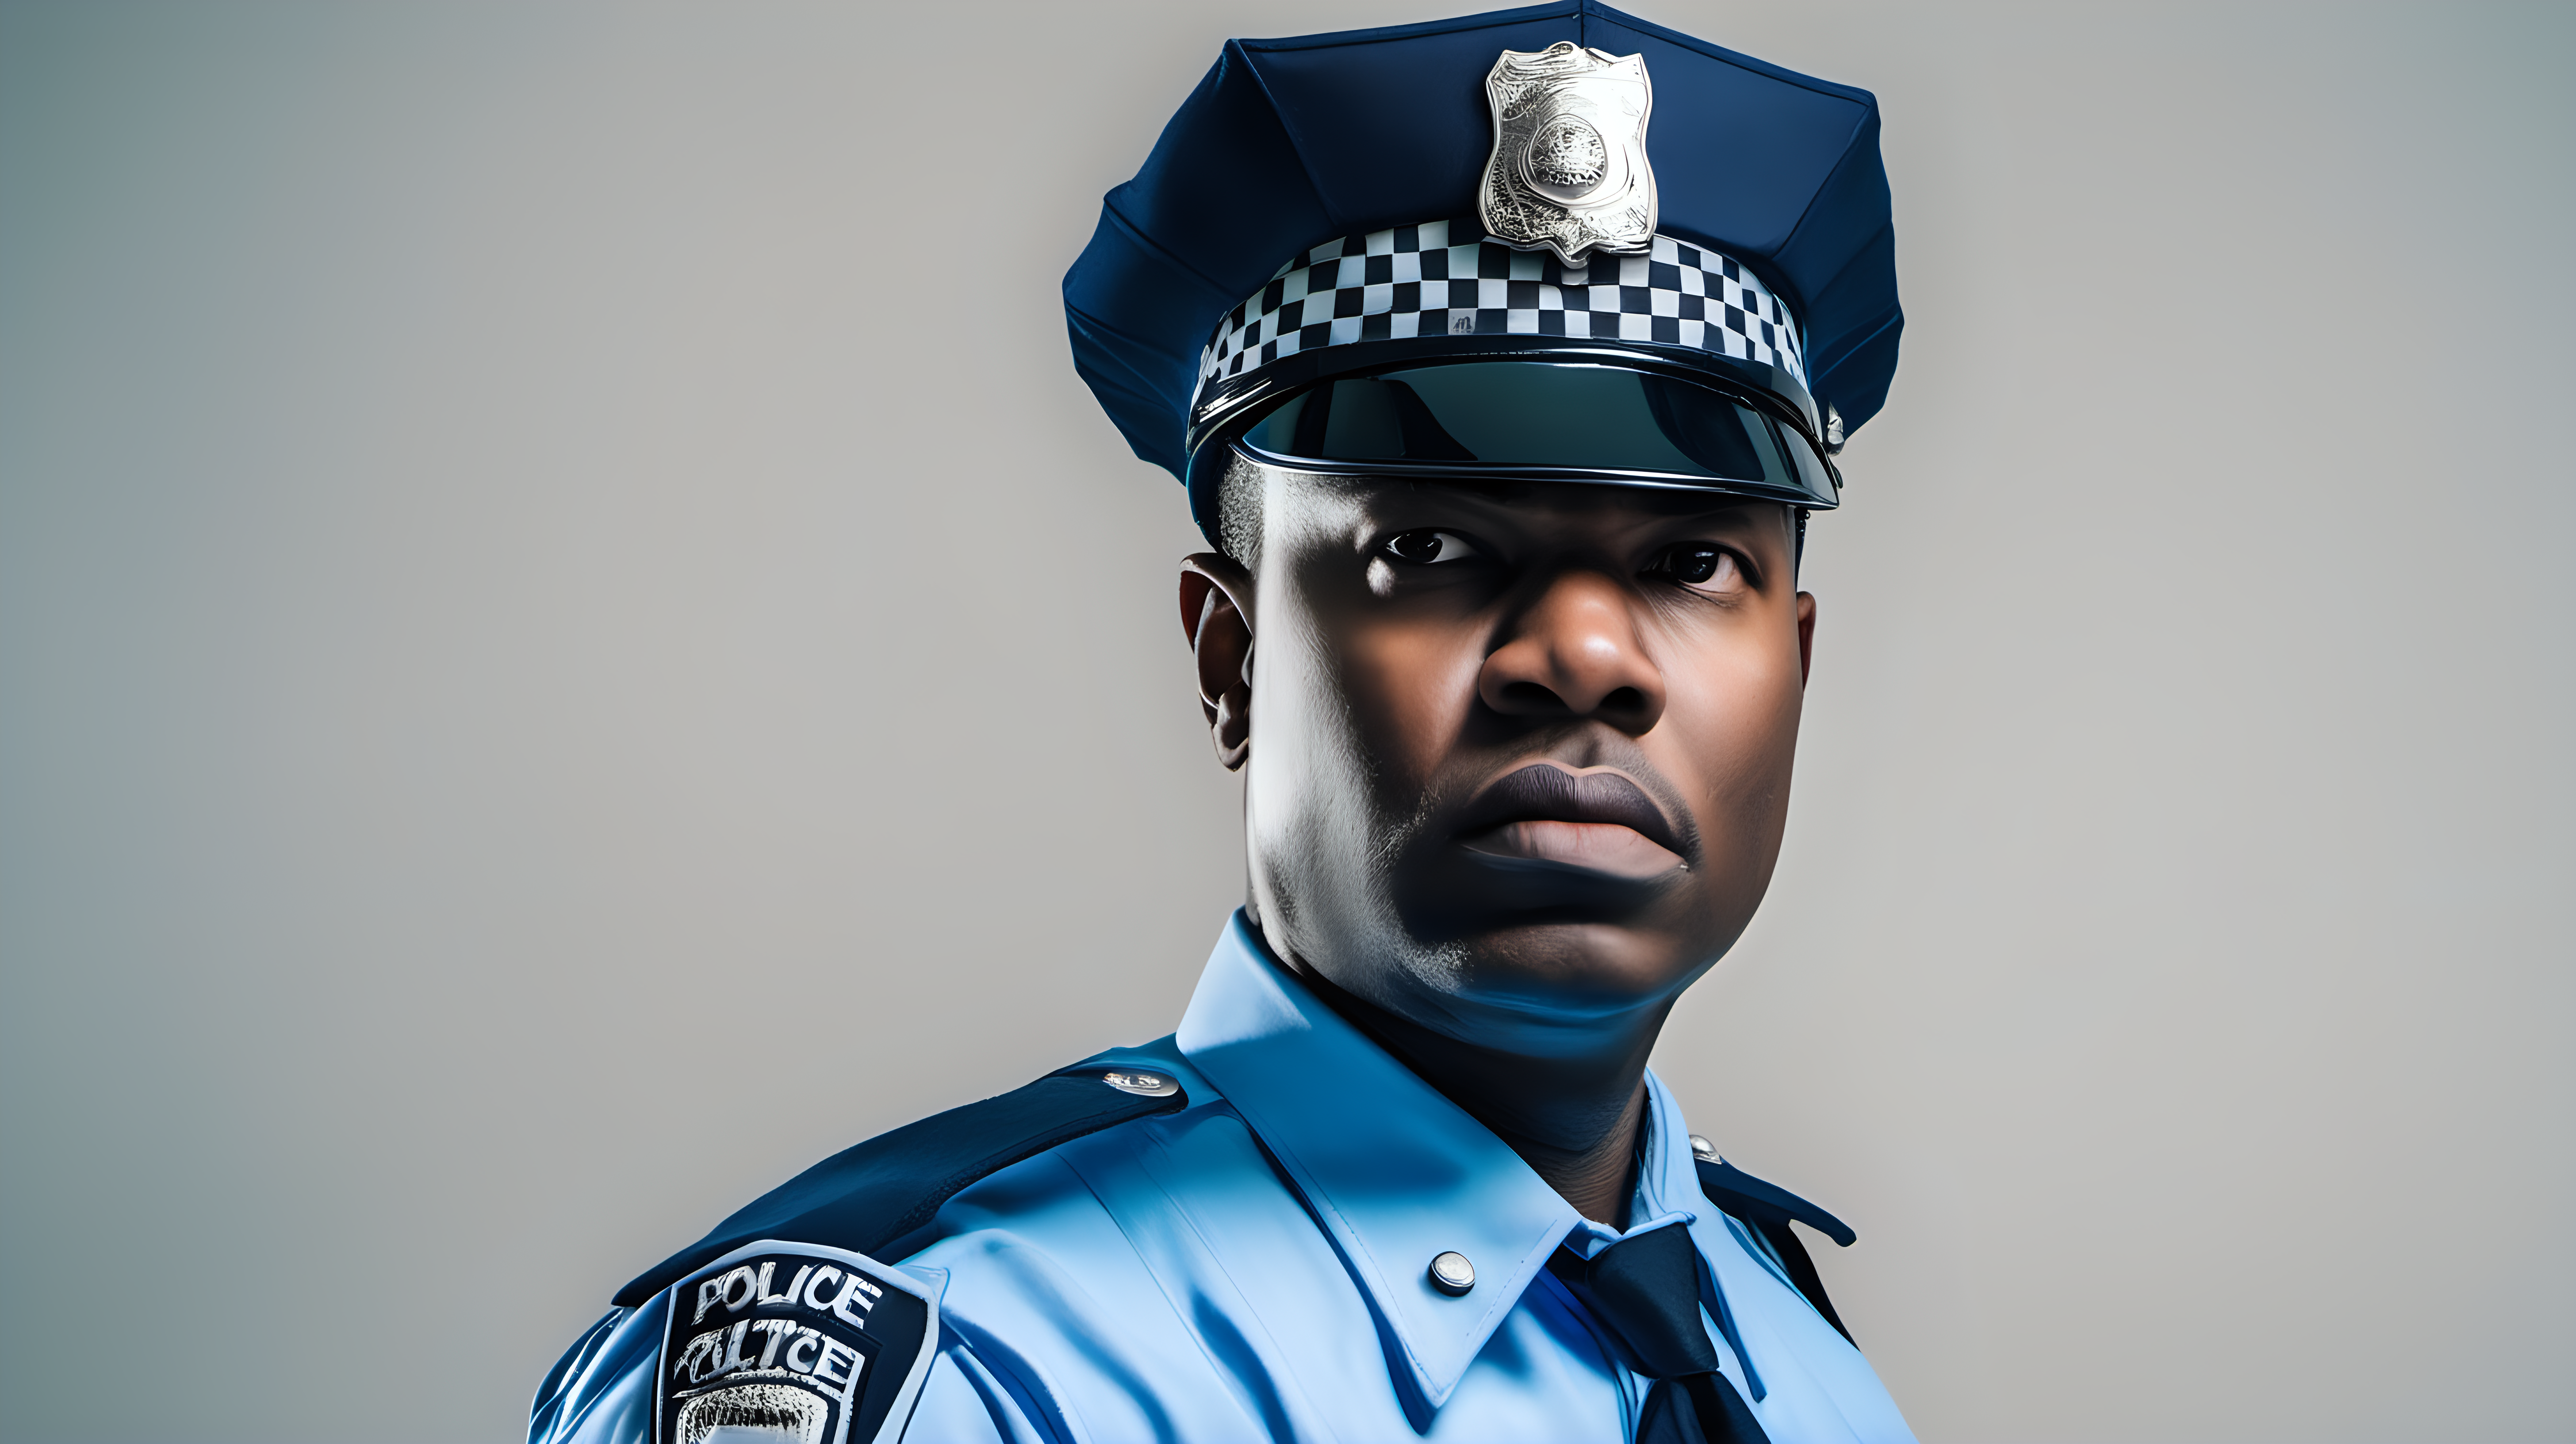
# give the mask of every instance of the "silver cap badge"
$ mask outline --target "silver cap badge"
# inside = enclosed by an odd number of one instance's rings
[[[1535,53],[1504,51],[1485,80],[1494,124],[1494,146],[1478,193],[1479,216],[1489,235],[1519,250],[1551,249],[1566,264],[1578,263],[1593,249],[1622,254],[1644,253],[1650,246],[1658,219],[1656,187],[1644,144],[1651,107],[1651,84],[1641,55],[1615,56],[1568,41]]]

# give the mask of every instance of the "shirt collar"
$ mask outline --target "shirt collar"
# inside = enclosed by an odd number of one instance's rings
[[[1580,1215],[1498,1138],[1329,1009],[1274,961],[1238,911],[1213,952],[1175,1038],[1184,1055],[1219,1088],[1287,1172],[1357,1278],[1428,1406],[1439,1407]],[[1476,1285],[1461,1298],[1434,1289],[1427,1273],[1434,1256],[1453,1250],[1471,1261]]]

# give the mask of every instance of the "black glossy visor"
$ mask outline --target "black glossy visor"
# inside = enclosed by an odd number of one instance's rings
[[[1800,428],[1725,392],[1684,379],[1612,366],[1528,360],[1496,360],[1424,365],[1320,382],[1270,411],[1242,432],[1236,443],[1257,460],[1295,470],[1396,474],[1471,474],[1513,479],[1597,481],[1723,491],[1812,508],[1834,508],[1840,499],[1834,470]]]

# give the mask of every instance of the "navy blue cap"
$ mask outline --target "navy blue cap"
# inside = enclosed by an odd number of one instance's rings
[[[1658,206],[1655,261],[1703,265],[1710,286],[1744,269],[1742,299],[1778,298],[1794,371],[1737,366],[1795,403],[1811,438],[1834,446],[1881,408],[1895,367],[1902,320],[1895,284],[1889,190],[1879,152],[1877,103],[1869,92],[1800,75],[1582,0],[1435,22],[1278,40],[1232,40],[1166,128],[1136,178],[1108,192],[1094,237],[1066,275],[1063,288],[1076,367],[1139,456],[1186,478],[1211,346],[1222,347],[1283,276],[1337,242],[1357,270],[1369,234],[1455,218],[1466,242],[1478,241],[1478,188],[1497,141],[1485,84],[1503,51],[1538,52],[1563,41],[1609,56],[1640,55],[1652,80],[1652,120],[1646,143]],[[1434,353],[1459,343],[1427,328],[1420,338],[1352,348]],[[1568,267],[1555,256],[1521,258],[1533,279],[1566,280]],[[1488,276],[1502,247],[1486,239]]]

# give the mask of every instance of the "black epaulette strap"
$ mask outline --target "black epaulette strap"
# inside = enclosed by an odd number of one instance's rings
[[[1809,1254],[1789,1223],[1803,1222],[1845,1248],[1856,1242],[1856,1233],[1836,1217],[1808,1201],[1720,1160],[1695,1159],[1702,1192],[1720,1208],[1758,1230],[1778,1255],[1794,1284],[1827,1322],[1849,1341],[1853,1338],[1836,1313]]]
[[[728,1217],[705,1237],[628,1283],[613,1300],[619,1307],[639,1307],[672,1283],[746,1243],[771,1238],[834,1246],[870,1256],[926,1225],[952,1195],[994,1172],[1085,1135],[1142,1117],[1177,1111],[1189,1104],[1185,1090],[1146,1060],[1124,1065],[1103,1054],[1005,1094],[937,1114],[865,1141],[826,1159]]]

